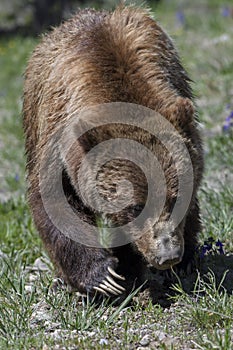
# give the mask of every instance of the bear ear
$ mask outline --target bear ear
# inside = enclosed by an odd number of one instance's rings
[[[193,122],[195,113],[195,111],[193,103],[189,98],[177,97],[176,102],[169,107],[169,121],[175,126],[181,127],[181,128]]]

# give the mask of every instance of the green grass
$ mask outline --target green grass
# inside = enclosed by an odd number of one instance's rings
[[[53,269],[48,261],[31,219],[25,197],[23,133],[21,125],[22,85],[22,75],[29,55],[36,43],[35,39],[15,37],[9,40],[0,39],[0,243],[0,349],[136,349],[144,346],[150,349],[233,349],[233,298],[232,294],[233,266],[233,159],[232,155],[233,133],[226,134],[222,133],[222,126],[229,113],[228,103],[232,111],[233,51],[232,43],[233,35],[232,17],[223,18],[220,7],[228,3],[215,0],[194,1],[167,1],[163,0],[156,11],[155,17],[174,39],[185,66],[194,82],[193,86],[197,99],[205,150],[205,173],[200,194],[202,212],[203,230],[199,237],[201,244],[211,236],[215,243],[219,238],[224,244],[225,255],[210,254],[201,261],[200,275],[194,277],[193,285],[188,279],[182,278],[176,280],[172,289],[166,291],[171,297],[172,305],[165,309],[157,303],[153,305],[144,292],[134,299],[133,306],[124,308],[104,305],[96,307],[76,294],[70,294],[65,290],[60,290],[55,296],[49,292],[53,279]],[[41,256],[48,264],[48,271],[38,271],[33,264]],[[175,12],[181,7],[185,13],[185,27],[180,26],[176,19]]]
[[[209,272],[206,276],[205,282],[199,275],[196,282],[192,295],[192,296],[187,295],[179,284],[175,285],[174,289],[177,293],[175,299],[180,307],[182,307],[182,311],[178,317],[178,323],[180,318],[180,323],[188,323],[191,328],[196,328],[196,337],[193,337],[192,342],[199,349],[231,349],[232,343],[232,336],[231,332],[232,326],[232,317],[233,299],[229,295],[223,285],[224,280],[227,272],[223,274],[222,280],[217,285],[215,276],[213,272]],[[201,338],[203,342],[199,342]]]
[[[0,39],[0,64],[1,68],[0,73],[0,127],[1,125],[0,138],[0,196],[1,199],[7,199],[10,197],[9,193],[17,195],[21,194],[25,192],[24,179],[24,167],[25,161],[24,157],[22,124],[21,120],[22,94],[22,88],[23,74],[29,53],[33,48],[36,40],[17,37],[9,40]]]

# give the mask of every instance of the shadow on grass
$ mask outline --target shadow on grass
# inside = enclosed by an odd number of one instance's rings
[[[170,274],[170,275],[164,272],[158,272],[155,274],[153,279],[149,281],[149,286],[148,290],[144,292],[144,298],[151,297],[153,304],[158,304],[164,308],[168,307],[173,303],[173,299],[171,297],[175,295],[173,288],[174,284],[180,284],[185,293],[192,295],[193,293],[198,276],[199,275],[202,280],[208,282],[207,273],[212,272],[215,278],[216,288],[221,284],[221,288],[225,288],[228,293],[232,295],[233,289],[233,254],[229,255],[224,255],[214,254],[203,257],[200,262],[199,267],[196,271],[189,275],[183,277]]]

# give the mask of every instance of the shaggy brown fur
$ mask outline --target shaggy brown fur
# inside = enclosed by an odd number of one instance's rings
[[[161,242],[164,236],[174,247],[179,245],[179,260],[169,261],[160,268],[166,268],[182,259],[180,266],[184,267],[192,261],[197,241],[197,234],[200,229],[199,210],[196,195],[203,171],[202,147],[195,120],[189,78],[181,65],[176,51],[171,40],[151,17],[146,10],[132,7],[119,7],[113,13],[84,10],[43,37],[42,41],[36,48],[29,62],[25,75],[23,114],[26,140],[27,164],[29,187],[29,201],[36,226],[59,273],[69,285],[81,292],[93,292],[93,287],[98,286],[107,276],[109,266],[127,278],[125,284],[131,288],[130,281],[141,280],[143,270],[147,262],[159,268],[159,255],[166,255],[166,241],[161,250]],[[69,158],[65,164],[61,158],[63,170],[63,187],[69,204],[88,222],[95,223],[97,213],[85,206],[78,194],[77,173],[80,164],[87,151],[99,142],[116,137],[127,137],[142,143],[158,157],[167,182],[167,198],[160,222],[149,228],[143,236],[131,244],[113,249],[92,248],[78,243],[63,235],[50,220],[44,208],[41,196],[39,182],[39,170],[55,132],[59,129],[65,128],[71,115],[78,113],[84,108],[110,102],[129,102],[148,107],[158,112],[173,124],[182,137],[189,151],[193,165],[194,177],[193,197],[188,212],[178,228],[166,227],[165,222],[171,211],[177,194],[177,172],[165,147],[141,130],[132,126],[113,127],[108,130],[101,126],[95,133],[91,132],[83,138],[69,154]],[[147,187],[143,173],[133,163],[113,159],[99,174],[99,190],[103,197],[114,199],[114,184],[116,179],[129,179],[134,187],[134,197],[131,206],[110,218],[113,224],[118,225],[129,221],[138,214],[145,202],[147,195]],[[59,145],[53,143],[54,151]],[[171,239],[170,231],[174,232]]]

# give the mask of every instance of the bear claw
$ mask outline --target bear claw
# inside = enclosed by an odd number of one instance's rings
[[[121,291],[120,291],[116,288],[114,287],[109,283],[105,281],[102,281],[104,282],[100,284],[99,287],[107,292],[109,292],[115,295],[117,295],[121,293]]]
[[[110,274],[116,278],[117,278],[121,280],[125,280],[125,278],[123,276],[119,275],[110,267],[108,267],[108,270]]]
[[[104,279],[98,286],[99,287],[94,287],[95,290],[102,293],[107,296],[110,296],[109,293],[114,295],[118,295],[122,294],[125,290],[125,288],[121,286],[113,280],[113,278],[109,276],[107,276],[105,281]],[[112,268],[108,267],[108,270],[110,274],[116,278],[123,280],[125,280],[125,278],[124,277],[117,274]]]
[[[96,291],[101,293],[109,297],[110,295],[104,290],[98,287],[93,287],[94,291],[95,289]]]
[[[109,282],[110,282],[112,286],[117,287],[117,288],[122,290],[123,292],[125,289],[125,288],[116,283],[110,276],[107,276],[108,283]]]

